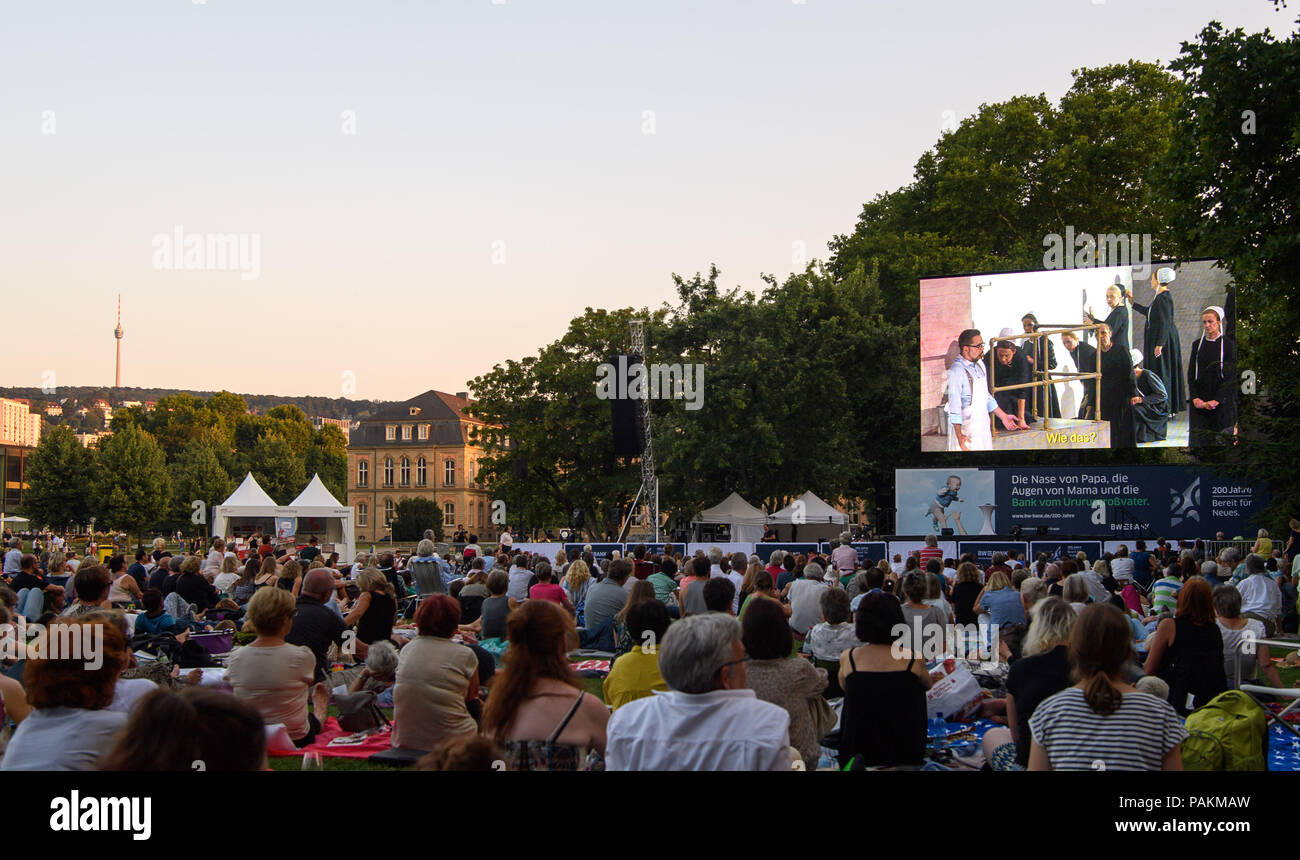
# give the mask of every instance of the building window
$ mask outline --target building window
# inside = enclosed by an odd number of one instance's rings
[[[444,486],[455,486],[455,460],[449,459],[444,462]]]
[[[396,425],[386,425],[386,441],[393,441],[397,439],[396,432]]]
[[[468,511],[467,524],[472,530],[475,526],[474,517],[475,510],[472,501],[468,506]]]
[[[429,437],[429,425],[425,424],[418,425],[417,435],[419,440],[427,440]]]
[[[412,425],[402,425],[402,439],[408,441],[412,439]]]
[[[488,524],[485,517],[485,503],[481,500],[478,505],[479,511],[480,528],[486,528]]]
[[[384,476],[384,486],[392,486],[394,477],[394,464],[391,457],[385,459]]]
[[[456,515],[455,504],[449,500],[444,503],[444,523],[449,524],[454,523]]]
[[[427,479],[427,466],[425,457],[420,457],[417,462],[416,481],[417,486],[425,486]]]
[[[357,482],[359,487],[367,487],[369,479],[369,470],[368,461],[364,460],[360,460],[357,464]]]
[[[410,482],[410,462],[408,457],[402,457],[400,464],[400,481],[402,486],[409,486]]]
[[[392,499],[386,499],[384,503],[385,513],[385,527],[390,526],[394,518],[394,503]]]
[[[364,527],[368,525],[368,505],[364,501],[357,504],[357,524]]]

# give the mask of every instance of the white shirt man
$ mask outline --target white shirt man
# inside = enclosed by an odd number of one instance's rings
[[[1278,619],[1282,613],[1282,596],[1278,584],[1266,573],[1260,572],[1247,575],[1237,586],[1242,598],[1242,613],[1254,613],[1269,619]]]
[[[660,671],[671,690],[625,704],[612,714],[607,726],[606,769],[614,771],[683,770],[746,770],[789,771],[793,765],[789,741],[789,713],[782,707],[759,700],[746,683],[746,659],[740,637],[740,624],[732,616],[714,612],[689,616],[671,626],[660,649]],[[673,685],[699,688],[697,692],[684,692]]]

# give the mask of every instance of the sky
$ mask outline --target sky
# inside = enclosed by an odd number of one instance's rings
[[[1070,70],[1136,59],[1167,62],[1211,19],[1252,31],[1292,32],[1296,14],[1264,0],[1021,0],[1010,2],[883,0],[424,0],[348,2],[281,0],[43,1],[6,6],[0,37],[0,286],[5,318],[17,317],[0,345],[0,386],[112,385],[116,300],[122,294],[123,385],[400,400],[433,388],[456,393],[497,363],[537,353],[588,307],[657,307],[674,299],[673,272],[689,276],[717,263],[725,286],[761,289],[760,276],[802,270],[802,258],[824,258],[833,235],[851,232],[863,202],[909,182],[917,156],[933,145],[946,123],[1013,95],[1042,92],[1055,101],[1070,86]],[[222,259],[215,243],[232,235],[244,250]]]

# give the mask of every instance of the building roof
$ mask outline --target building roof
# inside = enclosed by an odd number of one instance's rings
[[[371,422],[421,419],[428,420],[452,420],[482,423],[481,420],[464,413],[463,409],[473,401],[459,396],[434,390],[429,390],[406,401],[387,405],[374,415],[362,420],[362,423]],[[415,415],[410,414],[412,407],[420,411]]]

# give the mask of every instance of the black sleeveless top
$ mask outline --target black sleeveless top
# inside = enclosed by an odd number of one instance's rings
[[[1180,715],[1185,715],[1227,689],[1224,665],[1222,634],[1214,622],[1199,627],[1188,618],[1174,618],[1175,632],[1174,642],[1166,651],[1158,675],[1169,684],[1170,690],[1168,701]]]
[[[370,596],[370,604],[356,626],[358,640],[368,645],[391,637],[397,609],[396,601],[385,593],[371,591]]]
[[[852,671],[845,680],[838,759],[843,766],[856,757],[855,766],[876,767],[921,764],[925,758],[927,735],[927,708],[925,690],[920,679],[912,670],[914,659],[904,671],[876,672],[860,671],[854,666],[852,648],[848,654]]]

